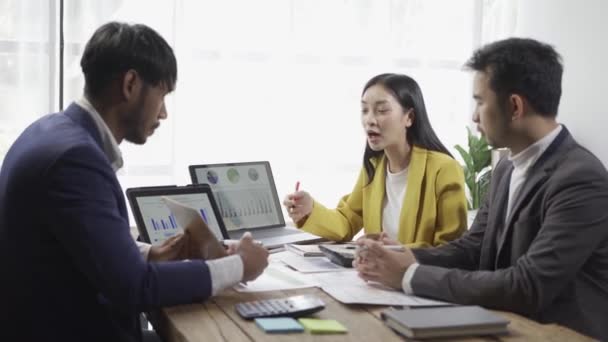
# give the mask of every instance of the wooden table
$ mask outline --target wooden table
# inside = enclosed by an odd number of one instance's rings
[[[228,341],[232,342],[241,341],[396,341],[404,340],[385,325],[380,318],[380,313],[385,307],[359,305],[344,305],[338,302],[318,288],[255,293],[239,293],[233,290],[228,290],[202,304],[193,304],[162,309],[159,325],[160,334],[168,341]],[[317,318],[336,319],[348,328],[348,333],[339,335],[313,335],[309,333],[287,334],[267,334],[257,327],[253,321],[247,321],[240,318],[234,308],[235,303],[243,301],[290,296],[299,294],[313,294],[321,298],[326,304],[326,308],[313,316]],[[591,341],[593,340],[565,327],[553,324],[541,324],[511,313],[497,312],[511,321],[508,327],[510,334],[471,338],[449,339],[450,341]]]

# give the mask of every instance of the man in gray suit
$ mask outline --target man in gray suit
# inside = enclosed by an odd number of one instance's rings
[[[534,40],[512,38],[487,45],[477,50],[466,66],[474,71],[474,97],[476,104],[473,120],[492,146],[509,148],[512,155],[500,161],[493,172],[489,193],[472,226],[460,239],[436,248],[406,250],[403,254],[382,248],[382,242],[363,239],[358,242],[364,248],[355,264],[362,279],[377,281],[409,293],[460,304],[479,305],[494,309],[512,311],[541,322],[555,322],[599,339],[608,340],[608,175],[602,163],[590,152],[578,144],[565,127],[556,122],[561,90],[562,65],[560,56],[552,47]]]

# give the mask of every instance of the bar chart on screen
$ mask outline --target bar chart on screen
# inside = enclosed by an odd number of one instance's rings
[[[165,219],[163,218],[158,219],[150,218],[151,223],[154,231],[161,230],[171,229],[175,229],[178,227],[172,214]]]
[[[244,191],[243,189],[233,190],[224,190],[216,192],[218,205],[228,230],[236,229],[263,226],[278,222],[278,218],[271,192],[265,188],[251,188]]]
[[[162,196],[151,196],[147,197],[141,197],[137,199],[142,214],[142,218],[146,225],[150,240],[153,243],[161,242],[172,236],[182,232],[183,228],[179,224],[166,205],[162,200]],[[197,210],[203,219],[216,234],[220,231],[219,226],[208,198],[199,194],[187,194],[183,195],[166,196]]]

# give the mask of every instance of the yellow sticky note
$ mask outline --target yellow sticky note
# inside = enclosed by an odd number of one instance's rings
[[[314,319],[306,318],[301,318],[298,320],[307,331],[313,334],[324,334],[343,333],[347,333],[347,328],[339,322],[335,320]]]

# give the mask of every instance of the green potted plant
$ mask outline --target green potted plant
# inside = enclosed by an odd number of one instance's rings
[[[469,127],[467,127],[468,143],[468,150],[459,145],[454,145],[464,162],[464,169],[465,181],[468,191],[469,198],[468,201],[468,208],[470,212],[469,219],[469,224],[471,223],[484,198],[490,184],[491,172],[491,149],[486,140],[483,136],[472,133]]]

